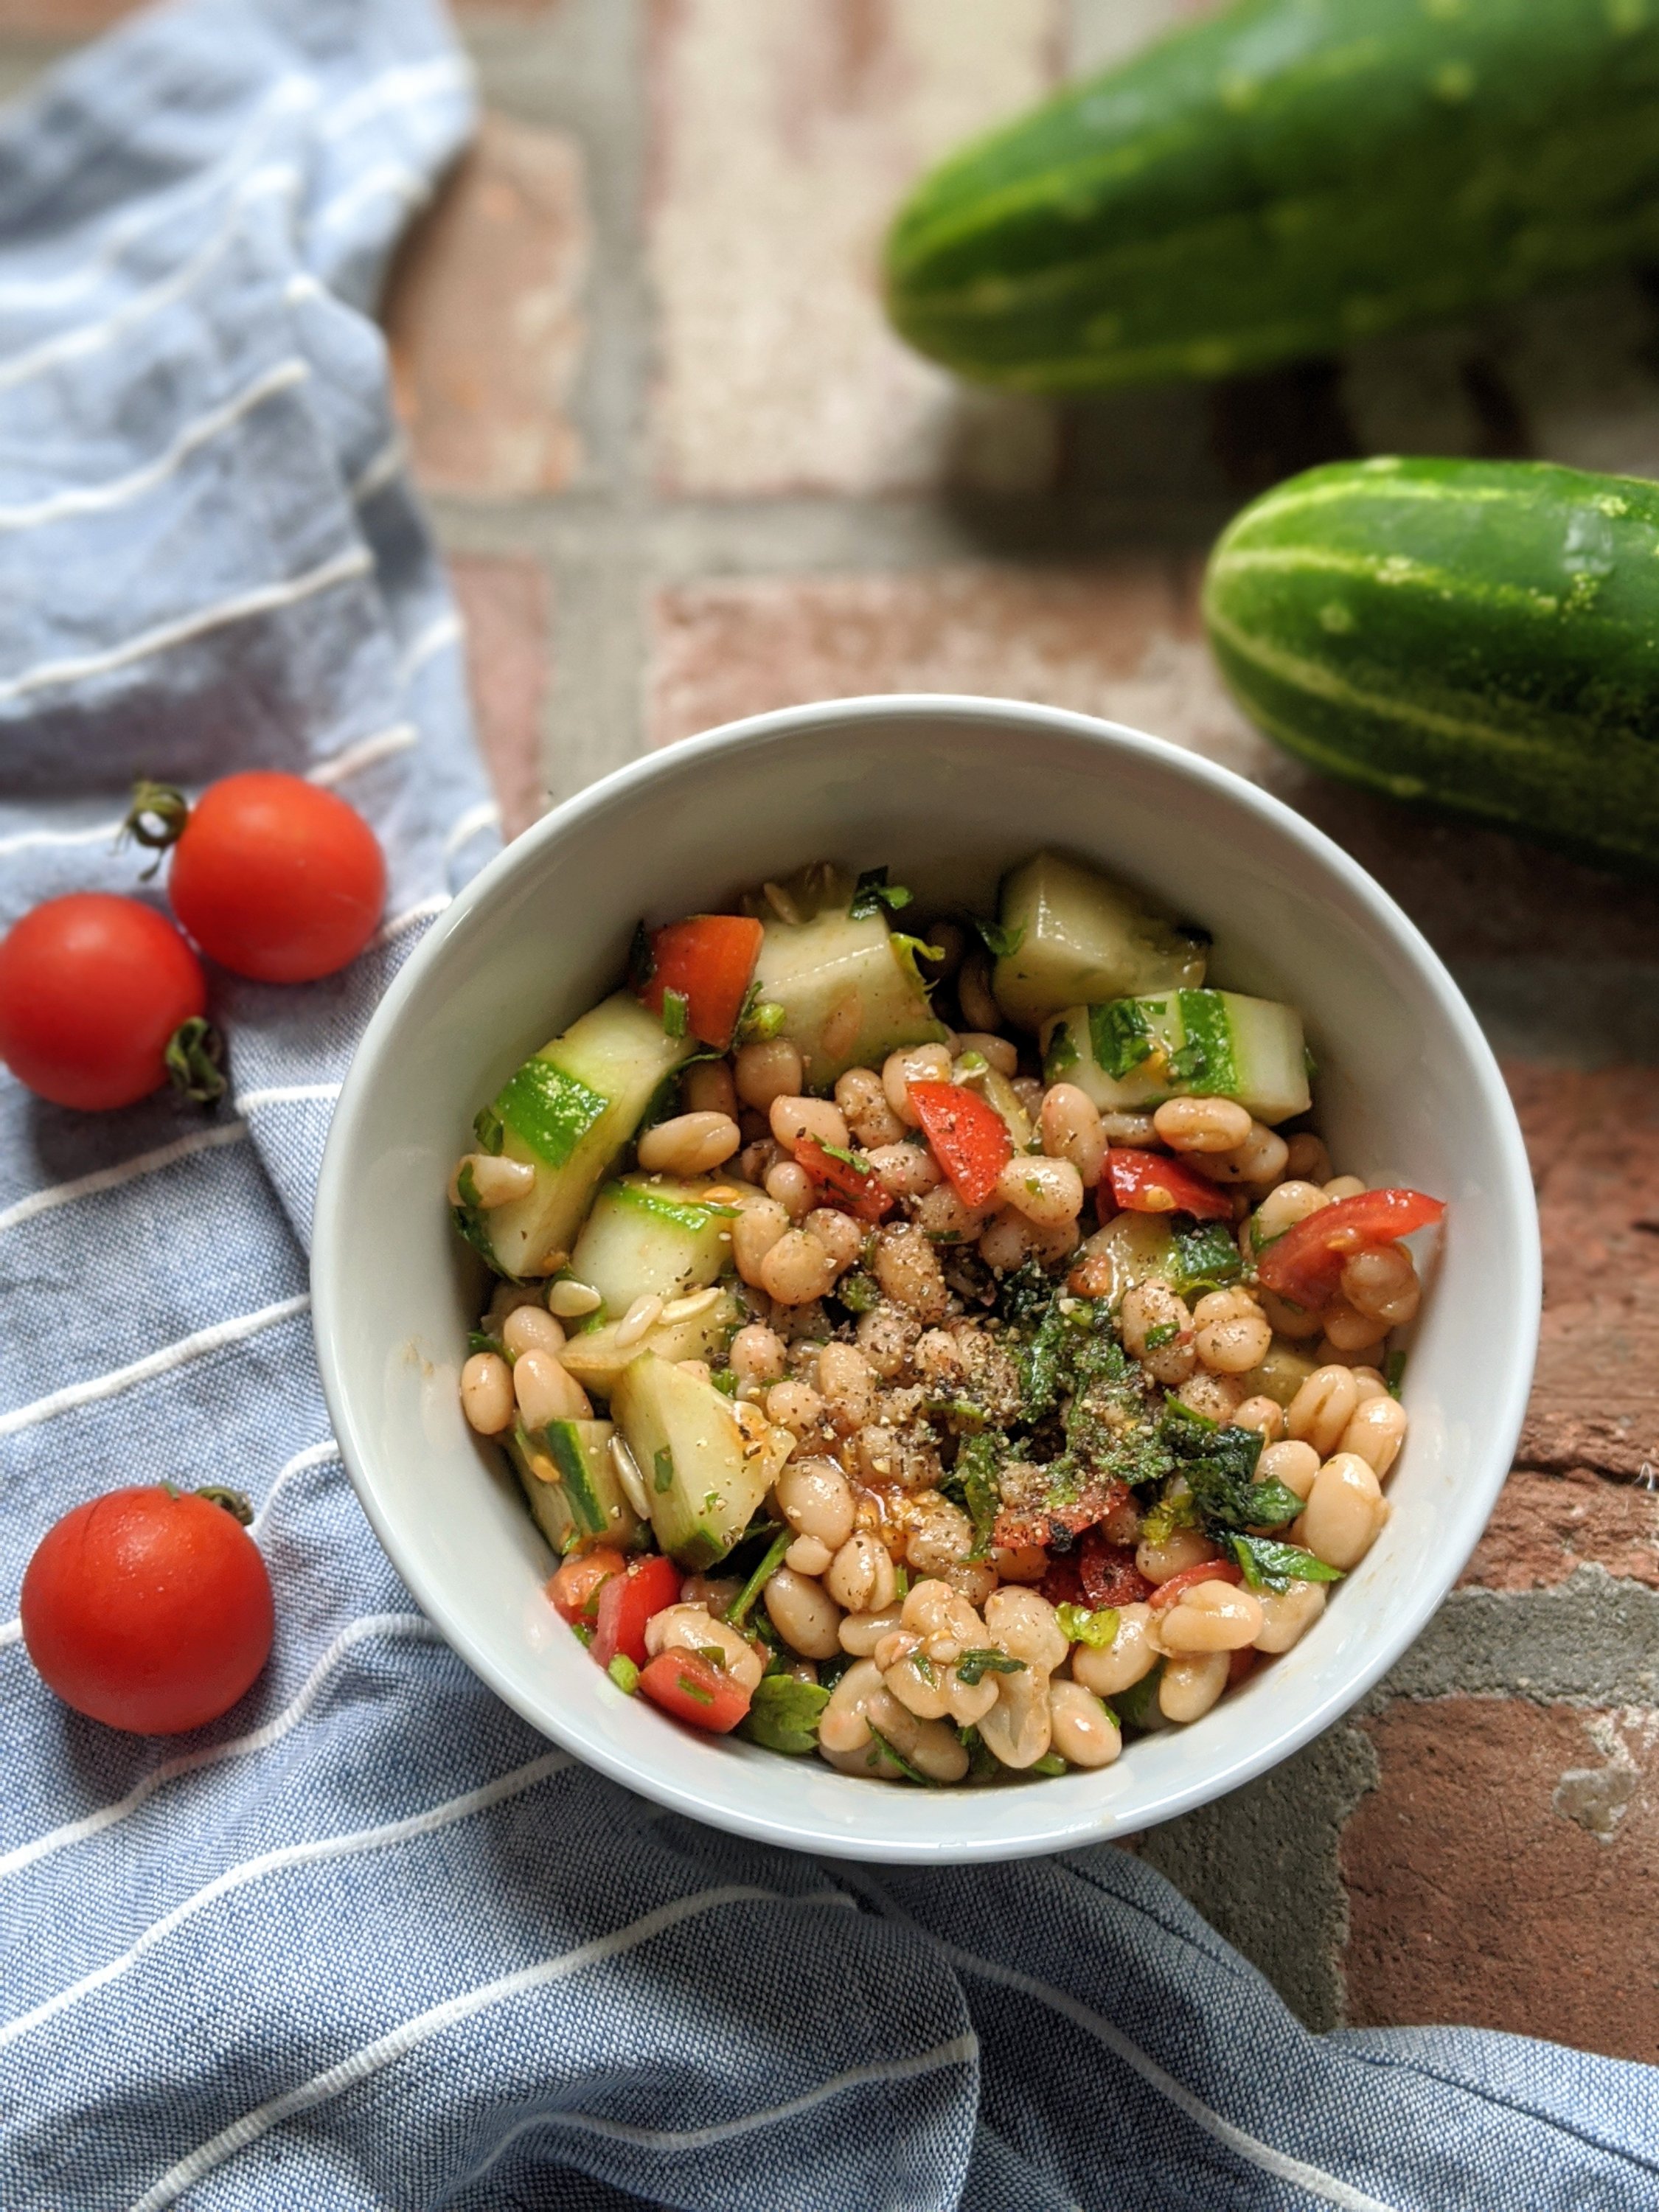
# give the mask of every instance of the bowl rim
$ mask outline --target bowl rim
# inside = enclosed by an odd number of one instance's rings
[[[994,1863],[1081,1847],[1129,1831],[1109,1807],[1095,1820],[1060,1814],[1045,1826],[1029,1819],[1020,1833],[964,1842],[919,1831],[914,1838],[865,1838],[811,1820],[750,1811],[632,1764],[574,1711],[539,1710],[502,1675],[437,1584],[410,1561],[375,1478],[373,1453],[334,1352],[348,1157],[360,1139],[381,1054],[452,934],[538,863],[541,852],[584,821],[623,805],[643,784],[784,738],[856,721],[939,717],[1079,736],[1112,753],[1150,759],[1274,828],[1329,877],[1431,994],[1462,1048],[1495,1134],[1494,1199],[1516,1219],[1518,1269],[1509,1288],[1519,1335],[1500,1402],[1489,1404],[1485,1425],[1492,1454],[1488,1516],[1512,1464],[1529,1396],[1541,1318],[1541,1248],[1531,1170],[1514,1107],[1491,1046],[1449,969],[1397,902],[1328,835],[1260,785],[1171,741],[1071,709],[971,694],[894,692],[807,702],[744,717],[643,754],[562,801],[495,854],[444,908],[399,969],[358,1041],[331,1122],[313,1212],[313,1322],[324,1392],[341,1458],[372,1529],[420,1609],[477,1677],[538,1730],[623,1786],[689,1817],[752,1840],[840,1857],[914,1863]],[[1364,1662],[1304,1712],[1241,1754],[1222,1752],[1212,1771],[1168,1790],[1154,1809],[1134,1816],[1136,1833],[1208,1802],[1278,1765],[1348,1712],[1400,1659],[1444,1602],[1467,1562],[1468,1553],[1396,1611]]]

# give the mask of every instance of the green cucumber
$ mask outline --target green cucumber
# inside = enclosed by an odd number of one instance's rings
[[[535,1185],[524,1197],[492,1210],[468,1209],[464,1230],[499,1272],[514,1279],[546,1274],[562,1266],[597,1188],[634,1135],[664,1079],[696,1048],[693,1039],[666,1036],[660,1022],[626,991],[602,1001],[519,1068],[485,1112],[501,1127],[502,1152],[535,1170]]]
[[[554,1421],[532,1432],[518,1422],[506,1441],[535,1519],[554,1549],[562,1554],[582,1541],[602,1540],[626,1551],[637,1548],[644,1542],[644,1528],[627,1498],[608,1448],[616,1429],[610,1421]]]
[[[606,1312],[620,1319],[637,1297],[656,1293],[668,1301],[712,1283],[731,1266],[731,1227],[738,1209],[731,1204],[709,1202],[702,1196],[709,1183],[678,1182],[664,1176],[635,1174],[608,1183],[600,1190],[571,1254],[568,1271],[574,1279],[599,1291]]]
[[[632,1359],[617,1382],[612,1402],[617,1422],[647,1483],[653,1530],[660,1548],[690,1571],[701,1571],[724,1558],[747,1528],[794,1444],[792,1434],[781,1427],[769,1427],[755,1414],[757,1435],[748,1436],[725,1395],[664,1358],[647,1352]]]
[[[842,1073],[853,1066],[879,1066],[889,1054],[902,1047],[945,1039],[946,1030],[933,1013],[905,939],[890,933],[880,909],[856,920],[845,907],[831,907],[798,924],[774,917],[767,921],[754,981],[758,1003],[782,1009],[780,1026],[773,1032],[793,1042],[803,1054],[805,1082],[814,1090],[827,1090]]]
[[[1000,896],[1000,923],[1012,949],[998,959],[993,975],[993,993],[1010,1019],[1030,1030],[1073,1003],[1102,1001],[1137,993],[1200,985],[1204,981],[1206,939],[1182,928],[1128,888],[1083,865],[1047,851],[1025,862],[1004,878]]]
[[[625,1316],[570,1336],[560,1357],[566,1369],[589,1391],[608,1396],[629,1364],[647,1351],[671,1363],[688,1358],[711,1361],[721,1355],[744,1316],[736,1297],[724,1288],[706,1306],[684,1319],[659,1322],[639,1339],[620,1342]]]
[[[1246,508],[1224,535],[1211,560],[1203,602],[1211,642],[1235,698],[1262,730],[1317,768],[1396,798],[1456,811],[1596,860],[1650,873],[1659,864],[1659,484],[1537,464],[1387,459],[1325,467],[1291,480]]]
[[[1289,1006],[1215,989],[1197,989],[1115,1000],[1106,1005],[1070,1006],[1048,1025],[1043,1036],[1045,1078],[1077,1084],[1103,1112],[1140,1111],[1178,1096],[1223,1097],[1238,1101],[1263,1122],[1274,1123],[1308,1110],[1310,1103],[1305,1044],[1300,1016]]]
[[[1235,374],[1344,346],[1377,332],[1466,313],[1606,266],[1647,261],[1659,250],[1659,9],[1651,0],[1241,0],[964,149],[924,180],[896,218],[886,255],[890,313],[912,344],[963,374],[1028,390],[1061,391]]]

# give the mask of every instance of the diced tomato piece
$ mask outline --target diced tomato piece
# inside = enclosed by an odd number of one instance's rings
[[[1062,1555],[1052,1559],[1038,1588],[1041,1595],[1053,1606],[1065,1603],[1083,1604],[1085,1601],[1078,1561],[1074,1555]]]
[[[565,1621],[593,1620],[599,1589],[609,1578],[623,1575],[627,1565],[622,1553],[611,1547],[602,1547],[566,1559],[547,1583],[545,1593]]]
[[[1249,1677],[1254,1671],[1261,1656],[1251,1645],[1232,1650],[1230,1656],[1228,1686],[1232,1687]]]
[[[1146,1600],[1153,1586],[1136,1568],[1133,1547],[1111,1542],[1102,1529],[1092,1527],[1081,1537],[1077,1553],[1080,1583],[1091,1606],[1097,1609],[1106,1607],[1120,1607]]]
[[[896,1201],[878,1181],[872,1170],[836,1157],[817,1140],[806,1136],[796,1141],[793,1158],[826,1193],[840,1201],[843,1209],[872,1224],[879,1222],[892,1210]]]
[[[1327,1206],[1301,1220],[1267,1246],[1258,1264],[1258,1279],[1264,1288],[1305,1309],[1315,1311],[1327,1304],[1338,1290],[1343,1265],[1355,1253],[1383,1246],[1418,1229],[1439,1223],[1446,1210],[1444,1202],[1407,1188],[1364,1192]]]
[[[1186,1589],[1207,1582],[1219,1582],[1239,1585],[1243,1580],[1242,1569],[1235,1563],[1218,1559],[1181,1571],[1156,1588],[1147,1601],[1153,1611],[1162,1611],[1173,1604]]]
[[[640,996],[647,1008],[660,1016],[666,992],[672,988],[686,1000],[688,1030],[701,1042],[723,1053],[730,1048],[762,944],[763,927],[758,921],[732,915],[690,917],[655,930],[649,938],[654,972]]]
[[[994,1192],[999,1176],[1013,1152],[1012,1138],[1003,1118],[980,1093],[964,1085],[941,1081],[921,1081],[908,1085],[908,1097],[938,1161],[964,1206],[982,1206]]]
[[[671,1716],[710,1732],[726,1734],[742,1720],[750,1708],[750,1696],[731,1676],[693,1651],[669,1650],[650,1662],[640,1674],[639,1689]]]
[[[682,1584],[679,1572],[666,1557],[656,1553],[639,1561],[623,1576],[606,1582],[599,1590],[596,1626],[590,1654],[602,1668],[619,1652],[643,1668],[648,1657],[645,1639],[646,1625],[654,1614],[678,1602]]]
[[[1167,1156],[1133,1148],[1112,1147],[1107,1153],[1104,1178],[1119,1208],[1140,1212],[1185,1212],[1200,1219],[1231,1218],[1232,1206],[1229,1191]]]

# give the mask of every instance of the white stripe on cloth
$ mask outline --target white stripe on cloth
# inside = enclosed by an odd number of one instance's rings
[[[308,228],[313,236],[349,222],[366,204],[376,198],[391,196],[400,199],[410,210],[422,207],[432,195],[430,181],[402,162],[387,161],[366,173],[319,210]]]
[[[493,801],[484,801],[466,811],[458,819],[445,837],[442,848],[446,858],[450,858],[472,838],[486,830],[501,828],[500,807]]]
[[[340,1456],[337,1441],[331,1436],[319,1443],[296,1453],[278,1471],[249,1526],[249,1534],[258,1537],[285,1484],[292,1478],[313,1467],[324,1464]]]
[[[436,618],[411,641],[398,665],[398,676],[400,685],[406,685],[420,667],[446,647],[460,641],[464,635],[463,624],[458,614],[449,612]]]
[[[419,2014],[295,2088],[253,2109],[179,2160],[134,2203],[130,2212],[161,2212],[204,2176],[287,2120],[327,2101],[393,2063],[429,2039],[500,2002],[627,1954],[685,1921],[730,1905],[752,1903],[812,1905],[857,1910],[853,1899],[839,1890],[795,1896],[754,1885],[730,1884],[700,1891],[650,1912],[611,1934],[457,1996]]]
[[[271,1103],[337,1099],[343,1086],[343,1080],[263,1086],[236,1095],[235,1109],[244,1115]]]
[[[727,2141],[764,2125],[786,2123],[854,2088],[917,2078],[947,2067],[978,2063],[979,2047],[977,2036],[970,2032],[914,2056],[872,2063],[846,2070],[783,2104],[696,2129],[677,2130],[657,2130],[580,2113],[554,2110],[532,2114],[517,2123],[486,2155],[449,2185],[452,2199],[489,2172],[522,2136],[539,2130],[566,2128],[667,2154],[695,2150]]]
[[[26,1196],[0,1212],[0,1232],[56,1208],[112,1188],[144,1176],[159,1171],[200,1152],[243,1142],[250,1134],[245,1122],[235,1121],[204,1128],[127,1160]]]
[[[176,1929],[216,1901],[275,1872],[388,1848],[447,1826],[522,1793],[549,1776],[576,1764],[572,1755],[555,1751],[417,1814],[343,1834],[276,1848],[226,1870],[143,1930],[125,1952],[27,2011],[0,2025],[0,2050],[9,2046],[34,2028],[63,2014],[84,1997],[120,1978]]]
[[[110,511],[166,482],[191,454],[276,395],[308,380],[312,372],[307,363],[295,356],[276,365],[231,398],[185,424],[160,456],[125,475],[99,485],[70,489],[38,501],[0,509],[0,532],[18,532],[74,515]]]
[[[453,902],[453,895],[447,891],[434,894],[385,923],[370,941],[373,947],[384,947],[409,928],[434,918],[447,909]]]
[[[310,1306],[309,1294],[298,1294],[248,1314],[216,1323],[118,1369],[65,1386],[46,1396],[0,1414],[0,1437],[9,1435],[88,1403],[99,1401],[178,1368],[225,1345],[238,1343],[305,1312]]]
[[[402,468],[407,454],[406,442],[400,432],[393,436],[367,465],[350,485],[350,495],[355,504],[362,504],[395,479]]]
[[[108,314],[47,339],[0,362],[0,392],[14,389],[50,368],[100,351],[139,321],[186,296],[228,248],[238,233],[246,205],[280,192],[296,197],[303,181],[292,164],[276,163],[251,172],[236,187],[226,220],[191,259],[160,283],[134,295]]]
[[[420,732],[415,724],[404,721],[364,738],[317,763],[307,773],[307,780],[325,787],[332,786],[367,767],[413,748],[420,742]]]
[[[1101,2044],[1205,2132],[1247,2162],[1345,2212],[1402,2212],[1402,2209],[1388,2203],[1264,2142],[1224,2118],[1173,2076],[1109,2021],[1055,1986],[954,1946],[923,1929],[947,1961],[964,1972],[1018,1991],[1067,2018]],[[910,1919],[860,1872],[859,1884],[880,1899],[892,1917]]]
[[[423,63],[397,64],[325,112],[319,125],[319,136],[326,142],[334,142],[379,115],[400,106],[416,104],[450,91],[469,92],[476,74],[466,58],[452,55]]]
[[[260,586],[141,634],[100,653],[42,664],[0,683],[0,702],[109,672],[222,628],[291,605],[369,573],[374,560],[367,547],[356,547],[284,582]]]
[[[20,833],[0,840],[0,859],[40,847],[75,846],[107,842],[112,847],[125,829],[125,820],[117,819],[87,829],[72,830],[40,830]]]
[[[442,1642],[438,1632],[422,1615],[391,1613],[362,1616],[349,1624],[320,1656],[295,1698],[274,1719],[240,1736],[176,1756],[149,1771],[121,1799],[0,1855],[0,1878],[12,1874],[106,1830],[141,1808],[159,1789],[173,1780],[228,1759],[261,1752],[283,1739],[308,1713],[339,1661],[358,1644],[375,1638],[404,1638],[434,1644]]]

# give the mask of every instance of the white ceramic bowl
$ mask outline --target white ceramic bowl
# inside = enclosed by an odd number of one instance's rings
[[[1493,1058],[1457,988],[1413,925],[1359,867],[1318,831],[1248,782],[1166,744],[1073,714],[982,699],[900,696],[824,704],[754,718],[641,760],[546,817],[483,872],[410,958],[367,1030],[340,1101],[320,1180],[313,1274],[324,1382],[344,1459],[371,1522],[416,1600],[475,1671],[534,1725],[617,1780],[684,1813],[769,1843],[868,1859],[951,1862],[1036,1854],[1130,1833],[1226,1792],[1288,1756],[1357,1700],[1422,1630],[1472,1552],[1510,1465],[1527,1397],[1539,1323],[1540,1260],[1532,1185],[1518,1128]],[[542,1593],[551,1561],[500,1454],[471,1437],[456,1403],[465,1330],[481,1304],[476,1264],[451,1231],[443,1191],[475,1112],[521,1060],[618,981],[634,923],[709,907],[741,884],[826,855],[860,867],[884,862],[921,895],[988,899],[1000,870],[1046,844],[1067,848],[1146,887],[1215,933],[1217,977],[1299,1006],[1317,1060],[1320,1122],[1340,1170],[1425,1188],[1450,1200],[1449,1225],[1404,1383],[1412,1433],[1390,1484],[1393,1517],[1310,1635],[1199,1722],[1136,1741],[1113,1768],[1020,1786],[939,1793],[872,1784],[680,1728],[611,1686],[556,1618]]]

